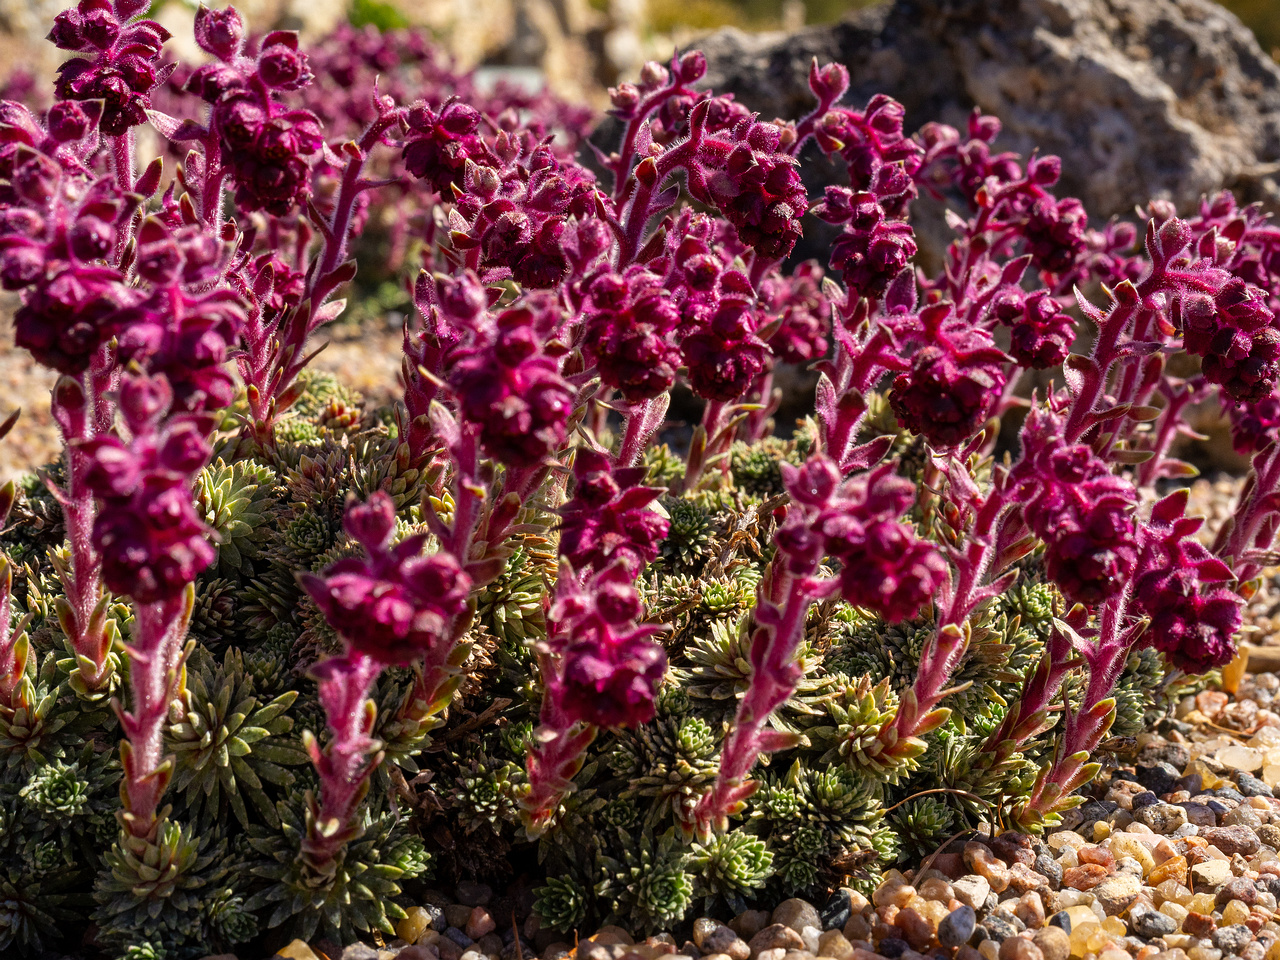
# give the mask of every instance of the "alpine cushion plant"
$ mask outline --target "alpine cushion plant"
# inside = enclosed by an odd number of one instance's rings
[[[253,38],[235,9],[199,9],[192,26],[204,63],[164,65],[165,31],[130,3],[89,0],[59,15],[50,38],[70,52],[47,111],[0,103],[0,283],[17,294],[16,342],[59,376],[50,399],[65,455],[0,496],[0,809],[5,812],[0,947],[33,953],[82,937],[67,906],[95,897],[94,945],[117,955],[201,954],[319,933],[342,942],[394,926],[408,887],[431,868],[450,880],[501,876],[534,848],[550,879],[537,893],[542,920],[567,932],[595,919],[656,929],[686,915],[861,881],[901,853],[887,810],[920,851],[977,818],[974,796],[1028,831],[1055,822],[1097,770],[1088,757],[1109,730],[1135,730],[1180,687],[1161,667],[1199,673],[1227,663],[1279,526],[1280,232],[1225,193],[1183,219],[1157,201],[1134,223],[1091,228],[1079,202],[1054,196],[1058,159],[996,152],[999,122],[976,111],[964,132],[933,122],[912,135],[892,98],[848,106],[845,68],[813,65],[811,114],[772,122],[700,87],[707,64],[693,51],[610,91],[621,139],[590,168],[577,156],[590,117],[548,94],[480,90],[417,33],[341,30],[308,50],[289,32]],[[402,397],[381,409],[308,367],[318,331],[347,309],[384,310],[364,282],[390,279],[405,320]],[[1204,537],[1179,484],[1195,471],[1172,455],[1190,408],[1216,398],[1254,465],[1231,520]],[[789,432],[775,421],[779,364],[810,364],[819,374],[813,414]],[[923,270],[913,217],[922,192],[947,205],[952,238],[936,276]],[[837,230],[825,264],[793,262],[810,214]],[[810,195],[801,160],[817,150],[848,174]],[[672,395],[702,404],[685,452],[676,453]],[[165,158],[139,156],[144,122],[168,141]],[[999,420],[1025,406],[1015,443],[1001,446]]]

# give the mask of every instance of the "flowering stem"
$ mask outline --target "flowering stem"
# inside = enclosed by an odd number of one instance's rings
[[[97,513],[94,495],[87,482],[89,460],[82,445],[99,434],[99,421],[110,420],[113,406],[102,388],[110,381],[110,374],[103,370],[105,351],[97,355],[83,383],[64,376],[55,384],[51,400],[52,413],[61,431],[65,452],[67,483],[61,501],[67,533],[70,563],[59,570],[66,606],[59,609],[59,620],[76,655],[78,676],[86,691],[97,693],[108,685],[112,671],[108,660],[110,639],[103,613],[102,562],[92,543],[92,533]]]
[[[172,775],[171,763],[162,762],[163,733],[171,702],[178,696],[181,674],[182,645],[194,600],[194,589],[190,585],[178,598],[136,604],[132,640],[127,649],[130,658],[131,712],[125,712],[116,705],[128,742],[121,745],[121,758],[124,769],[124,825],[130,836],[147,841],[154,839],[158,821],[156,810]]]
[[[1228,561],[1239,581],[1246,582],[1256,577],[1263,565],[1247,555],[1256,550],[1267,550],[1274,538],[1278,520],[1276,492],[1280,490],[1280,444],[1273,443],[1255,458],[1252,472],[1246,483],[1233,522],[1219,533],[1213,552]]]
[[[321,666],[324,672],[318,683],[318,695],[326,715],[331,737],[322,751],[311,737],[306,744],[320,778],[320,803],[312,802],[307,833],[301,847],[301,854],[307,865],[322,876],[331,870],[335,856],[358,832],[357,809],[368,789],[369,777],[382,755],[374,753],[376,742],[370,736],[376,716],[376,708],[366,695],[381,670],[381,665],[366,655],[351,650],[345,657],[325,661]]]
[[[522,817],[530,837],[536,837],[544,833],[562,801],[573,789],[572,779],[581,768],[586,750],[597,736],[597,727],[584,722],[575,723],[565,716],[559,698],[548,694],[543,697],[538,726],[530,743],[526,765],[528,773],[528,790],[521,798]],[[549,651],[538,656],[541,675],[546,689],[557,668]]]
[[[670,394],[665,392],[656,397],[644,400],[632,406],[626,417],[626,423],[618,454],[618,465],[622,467],[630,467],[638,463],[654,434],[662,426],[670,401]]]
[[[947,593],[937,616],[938,627],[923,650],[914,686],[902,699],[894,718],[881,729],[879,738],[887,749],[928,732],[945,720],[946,714],[934,709],[948,692],[947,684],[967,648],[969,637],[964,625],[975,609],[991,593],[984,583],[993,565],[1001,538],[999,534],[1011,502],[1009,484],[999,483],[992,489],[979,508],[964,548],[953,553],[957,576],[955,584]]]
[[[1061,799],[1091,779],[1100,765],[1090,762],[1090,756],[1110,728],[1115,716],[1115,702],[1112,692],[1125,664],[1136,633],[1132,628],[1124,630],[1124,620],[1129,598],[1129,588],[1105,602],[1099,615],[1099,635],[1084,654],[1088,665],[1089,679],[1078,711],[1067,711],[1065,732],[1051,766],[1038,780],[1022,814],[1036,820],[1053,811]]]
[[[761,753],[778,748],[764,728],[769,716],[794,693],[802,672],[793,660],[803,638],[806,614],[814,598],[808,577],[784,573],[772,564],[760,586],[761,594],[756,610],[757,625],[750,650],[751,675],[749,684],[722,749],[719,773],[713,789],[699,800],[693,814],[696,828],[701,835],[727,829],[728,818],[738,812],[756,787],[745,780]],[[781,610],[765,597],[766,592],[783,595]]]

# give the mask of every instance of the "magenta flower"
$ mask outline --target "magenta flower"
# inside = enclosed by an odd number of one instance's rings
[[[236,183],[236,204],[246,211],[261,210],[283,217],[311,195],[311,170],[307,158],[319,153],[323,143],[319,119],[309,110],[284,110],[271,90],[297,90],[311,79],[305,56],[298,49],[296,32],[276,30],[263,38],[261,54],[255,63],[242,56],[242,26],[238,18],[203,9],[197,15],[197,41],[218,59],[195,70],[187,82],[187,89],[212,105],[210,124],[217,136],[221,161]]]
[[[584,352],[596,365],[604,383],[619,390],[627,400],[634,402],[655,397],[674,383],[680,358],[673,336],[680,321],[679,311],[659,278],[646,270],[635,268],[622,277],[612,274],[601,275],[590,286],[590,307],[584,321]]]
[[[578,571],[603,570],[616,561],[635,573],[657,557],[659,546],[669,527],[669,521],[649,507],[662,492],[657,488],[639,486],[646,472],[644,467],[615,469],[610,455],[586,448],[580,448],[575,452],[573,497],[561,508],[560,551]]]
[[[395,545],[391,543],[395,527],[395,508],[389,496],[379,490],[366,503],[350,502],[342,523],[347,534],[364,548],[364,558],[347,558],[329,566],[320,575],[300,573],[299,581],[328,621],[347,643],[350,650],[384,665],[408,665],[434,649],[437,644],[450,639],[448,624],[465,610],[472,581],[453,556],[446,553],[422,554],[427,534],[414,535]]]
[[[1202,590],[1202,585],[1223,583],[1233,579],[1232,570],[1194,537],[1204,518],[1184,516],[1189,494],[1184,488],[1164,498],[1153,507],[1151,518],[1141,529],[1143,550],[1135,584],[1135,599],[1140,609],[1151,618],[1147,639],[1175,665],[1191,673],[1202,673],[1229,662],[1236,652],[1235,636],[1242,622],[1243,598],[1223,586]]]
[[[1204,293],[1190,293],[1175,300],[1175,321],[1181,328],[1186,349],[1202,358],[1201,367],[1206,379],[1221,386],[1236,401],[1257,401],[1267,397],[1280,378],[1280,325],[1262,290],[1237,277],[1229,277],[1212,297]]]
[[[409,133],[402,153],[406,167],[413,176],[429,181],[435,189],[443,194],[452,185],[462,186],[465,167],[468,159],[485,157],[485,147],[476,132],[482,118],[478,111],[456,99],[450,99],[436,112],[424,103],[417,103],[409,109],[407,116]]]
[[[938,550],[918,537],[912,528],[898,520],[915,503],[916,491],[912,482],[895,475],[892,462],[842,483],[834,463],[818,456],[798,468],[783,464],[783,477],[794,504],[777,536],[778,549],[790,558],[788,568],[799,574],[809,570],[824,556],[840,562],[840,571],[832,586],[847,602],[874,611],[891,623],[915,616],[935,596],[948,577],[948,567]]]
[[[962,328],[951,322],[953,306],[945,303],[928,307],[920,314],[926,338],[922,347],[912,356],[910,368],[896,379],[890,395],[891,407],[904,427],[925,437],[934,447],[956,447],[980,431],[993,411],[1006,381],[1002,363],[1005,358],[982,328]]]
[[[663,647],[652,639],[659,628],[636,623],[645,612],[633,584],[634,572],[620,561],[580,585],[570,570],[562,570],[550,614],[550,647],[558,656],[560,667],[557,675],[544,679],[547,685],[546,697],[554,699],[560,715],[570,723],[579,721],[600,727],[638,726],[653,718],[657,691],[666,672],[667,660]]]
[[[489,455],[510,466],[531,466],[545,461],[565,443],[568,418],[573,410],[575,391],[559,373],[559,353],[548,348],[557,314],[555,303],[535,300],[507,310],[498,316],[493,330],[454,367],[449,378],[465,417],[480,426],[482,444]]]

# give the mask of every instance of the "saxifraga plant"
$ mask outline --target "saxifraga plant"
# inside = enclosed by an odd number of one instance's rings
[[[908,136],[901,106],[883,95],[852,109],[842,66],[812,67],[813,112],[795,121],[762,122],[731,98],[696,89],[707,65],[692,51],[610,92],[622,136],[599,179],[574,157],[590,117],[546,94],[482,93],[415,33],[341,30],[308,53],[285,31],[250,42],[234,9],[197,12],[194,37],[209,59],[197,68],[164,66],[165,31],[132,0],[86,0],[57,17],[50,39],[68,52],[49,110],[0,104],[0,283],[18,294],[16,342],[59,375],[50,403],[66,446],[62,460],[0,491],[0,950],[31,954],[80,941],[91,904],[98,946],[111,955],[185,957],[314,934],[345,942],[392,927],[419,877],[497,877],[526,852],[546,866],[537,906],[545,925],[568,933],[605,920],[657,931],[688,916],[871,881],[883,865],[922,854],[980,816],[1034,831],[1056,823],[1097,769],[1088,756],[1109,732],[1134,733],[1162,694],[1161,662],[1193,675],[1225,664],[1280,521],[1278,235],[1260,211],[1220,194],[1185,220],[1157,201],[1133,224],[1091,229],[1078,201],[1053,197],[1057,158],[993,153],[999,122],[975,113],[965,133],[936,123]],[[1170,453],[1191,404],[1217,397],[1253,467],[1233,519],[1202,541],[1183,489],[1156,500],[1153,486],[1194,473]],[[405,312],[403,396],[379,409],[308,365],[320,327],[344,314],[349,289],[356,317]],[[912,203],[922,189],[948,203],[954,236],[937,277],[917,267]],[[789,438],[772,421],[778,363],[816,365],[817,407]],[[656,443],[677,387],[704,404],[686,454]],[[1063,387],[1032,396],[1015,448],[997,448],[999,417],[1025,400],[1028,371],[1061,371]],[[808,197],[797,159],[808,143],[847,169],[848,183]],[[810,213],[839,229],[827,266],[789,262]],[[183,163],[140,157],[141,125],[155,129]]]

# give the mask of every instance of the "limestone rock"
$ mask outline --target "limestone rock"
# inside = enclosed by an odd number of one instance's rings
[[[814,27],[791,34],[748,35],[731,29],[718,32],[701,43],[711,65],[705,82],[719,92],[730,92],[766,117],[802,117],[813,105],[805,80],[811,57],[845,63],[853,79],[848,102],[859,107],[876,91],[890,94],[905,104],[908,130],[937,119],[962,129],[974,105],[1000,117],[1005,126],[998,148],[1059,154],[1064,161],[1060,193],[1079,196],[1094,219],[1127,214],[1153,197],[1166,197],[1185,209],[1205,193],[1232,186],[1249,199],[1279,199],[1272,162],[1280,153],[1280,67],[1264,53],[1249,30],[1231,13],[1209,0],[901,0],[861,11],[838,25]]]

